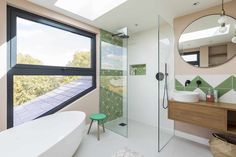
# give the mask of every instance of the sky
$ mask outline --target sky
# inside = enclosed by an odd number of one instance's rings
[[[65,66],[68,62],[72,60],[74,53],[80,51],[90,51],[91,47],[91,39],[87,37],[82,36],[59,29],[38,23],[26,20],[18,17],[17,20],[17,53],[27,54],[41,61],[46,65],[59,66]]]

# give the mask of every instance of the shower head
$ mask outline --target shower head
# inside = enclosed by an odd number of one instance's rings
[[[129,37],[130,36],[123,34],[125,33],[116,33],[118,34],[113,34],[112,37],[119,37],[123,39],[128,39]]]

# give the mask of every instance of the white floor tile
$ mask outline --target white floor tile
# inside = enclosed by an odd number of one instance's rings
[[[192,142],[181,138],[175,137],[171,140],[167,146],[159,153],[157,147],[157,132],[156,128],[134,122],[132,123],[129,122],[129,137],[127,138],[119,135],[108,130],[107,129],[105,133],[101,134],[101,140],[97,142],[96,135],[96,130],[97,128],[95,124],[91,130],[91,134],[85,136],[82,142],[74,156],[75,157],[111,157],[116,152],[122,149],[127,148],[131,149],[141,154],[145,157],[212,157],[210,152],[209,147]]]

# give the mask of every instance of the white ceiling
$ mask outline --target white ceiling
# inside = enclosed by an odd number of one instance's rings
[[[157,18],[159,14],[163,18],[170,23],[172,24],[173,18],[181,16],[204,9],[221,4],[221,0],[130,0],[102,16],[94,21],[90,21],[84,18],[74,14],[58,8],[54,6],[55,0],[27,0],[47,8],[66,15],[73,18],[89,24],[109,31],[114,32],[119,29],[123,27],[128,27],[130,34],[151,28],[157,27]],[[200,2],[200,5],[196,6],[192,6],[194,2]],[[226,0],[227,2],[232,0]],[[136,23],[139,26],[135,26]]]

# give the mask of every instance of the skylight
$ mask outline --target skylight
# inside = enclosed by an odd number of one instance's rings
[[[57,0],[55,4],[55,6],[60,8],[78,15],[85,18],[93,21],[94,20],[108,12],[122,4],[126,2],[128,0]]]
[[[230,25],[228,25],[230,24],[226,25],[227,29],[224,33],[219,32],[219,27],[215,27],[207,29],[202,30],[189,33],[184,33],[186,34],[181,35],[180,41],[181,43],[189,41],[201,39],[206,38],[218,36],[227,34],[229,33]]]

